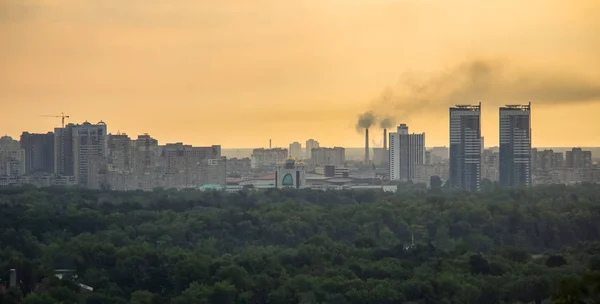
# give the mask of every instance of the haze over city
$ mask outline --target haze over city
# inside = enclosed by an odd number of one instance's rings
[[[292,304],[296,303],[363,304],[463,304],[600,303],[600,23],[600,0],[8,0],[0,0],[0,304],[163,304]]]
[[[427,134],[427,146],[448,145],[448,105],[482,102],[482,133],[488,146],[498,145],[498,105],[532,102],[533,146],[597,146],[600,141],[598,114],[600,110],[600,17],[600,2],[592,0],[566,2],[557,0],[507,1],[462,0],[378,1],[337,0],[327,1],[160,1],[0,0],[0,101],[1,109],[0,132],[17,138],[22,131],[45,132],[59,125],[59,121],[39,115],[67,113],[73,122],[108,122],[112,132],[120,131],[132,135],[148,133],[162,142],[183,142],[195,145],[221,144],[225,148],[261,147],[272,138],[274,145],[286,147],[291,141],[316,137],[326,146],[363,146],[363,135],[355,130],[359,114],[369,111]]]

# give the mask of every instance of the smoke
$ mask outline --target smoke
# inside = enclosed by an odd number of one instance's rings
[[[385,129],[393,127],[394,123],[395,123],[393,118],[389,117],[382,119],[379,124],[380,124],[380,128]]]
[[[481,59],[464,62],[442,72],[432,75],[405,73],[395,87],[386,88],[382,93],[371,105],[370,109],[372,113],[389,115],[406,119],[421,114],[425,109],[427,114],[436,114],[446,113],[449,106],[460,104],[473,104],[481,101],[485,106],[497,106],[507,104],[515,104],[531,102],[535,105],[552,105],[600,101],[600,82],[588,79],[572,71],[556,69],[552,70],[536,69],[524,67],[517,67],[509,62],[501,60],[485,60]]]
[[[376,117],[375,115],[372,111],[368,111],[359,115],[358,121],[356,127],[358,131],[369,128],[373,125],[374,125],[376,121]]]

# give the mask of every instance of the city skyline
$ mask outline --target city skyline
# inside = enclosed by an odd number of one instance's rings
[[[226,150],[263,148],[268,149],[270,144],[274,148],[289,149],[290,144],[300,141],[304,142],[304,139],[289,139],[284,138],[280,141],[276,142],[269,138],[267,138],[256,145],[239,147],[240,146],[225,146],[219,143],[214,143],[198,144],[194,142],[188,142],[180,140],[166,141],[159,138],[148,132],[132,133],[120,130],[114,132],[111,125],[111,130],[107,130],[109,135],[125,135],[133,137],[149,135],[156,139],[162,144],[182,143],[197,146],[209,146],[215,144],[219,144]],[[384,132],[384,128],[377,127],[373,127],[368,129],[376,134],[370,137],[369,148],[371,150],[383,147],[383,141],[380,137],[380,133]],[[8,136],[18,141],[23,133],[40,134],[54,133],[57,128],[61,125],[57,125],[47,130],[37,130],[33,131],[26,129],[19,131],[18,134],[0,134],[0,136]],[[600,148],[600,142],[596,145],[584,145],[580,144],[568,145],[531,145],[532,147],[541,148],[569,148],[573,147],[590,148]],[[360,134],[360,141],[350,146],[343,146],[346,148],[364,150],[365,141],[364,130]],[[481,128],[482,138],[486,138],[483,148],[500,148],[500,141],[491,142],[487,140],[488,136],[484,136],[483,128]],[[426,142],[425,148],[442,147],[449,147],[450,142],[446,131],[447,142],[439,144]],[[71,124],[76,125],[91,122],[87,120],[83,121],[71,121],[65,120],[65,126]],[[508,105],[506,105],[495,108],[496,125],[500,122],[498,115],[498,110]],[[392,129],[399,127],[405,123],[401,122],[393,125]],[[329,144],[325,144],[324,147],[333,147],[338,145]],[[301,149],[306,153],[306,146],[301,144]],[[314,140],[315,136],[309,136],[306,140]],[[500,128],[496,127],[496,132],[500,133]],[[532,121],[532,130],[535,131],[535,127]],[[535,136],[530,139],[534,142]],[[99,122],[107,123],[100,119]],[[369,157],[373,160],[373,154]],[[498,133],[495,138],[499,139]],[[482,104],[482,113],[484,108]],[[445,109],[455,107],[451,106]]]
[[[0,133],[17,138],[22,130],[40,134],[57,126],[59,122],[39,115],[69,114],[73,122],[105,120],[113,130],[133,134],[151,134],[162,142],[184,142],[196,145],[221,143],[223,147],[238,148],[265,146],[270,138],[279,146],[317,136],[324,146],[363,146],[363,134],[354,130],[358,114],[371,110],[382,115],[380,99],[395,101],[389,110],[398,121],[428,134],[428,146],[447,146],[446,108],[452,104],[483,102],[482,134],[490,144],[498,141],[497,107],[506,104],[532,102],[535,109],[533,146],[600,146],[599,122],[593,114],[600,112],[600,68],[598,64],[600,22],[594,15],[600,8],[599,1],[482,1],[470,0],[451,2],[438,0],[418,1],[369,1],[347,0],[287,2],[261,0],[242,4],[182,0],[177,6],[163,0],[147,3],[110,0],[100,2],[11,0],[0,2],[0,36],[7,47],[0,48],[0,103],[3,115],[0,121]],[[448,82],[447,74],[484,75],[476,86],[461,90],[460,83]],[[433,87],[410,102],[403,98],[396,87],[422,88],[428,84]],[[564,122],[559,131],[555,127],[555,121]]]

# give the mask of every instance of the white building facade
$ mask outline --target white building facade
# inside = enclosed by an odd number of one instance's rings
[[[390,180],[405,181],[411,180],[415,178],[416,166],[425,164],[425,134],[408,134],[408,126],[401,124],[395,133],[391,132],[389,135],[389,160]]]
[[[302,159],[303,155],[302,154],[302,145],[298,142],[294,142],[289,145],[289,156],[295,159]]]

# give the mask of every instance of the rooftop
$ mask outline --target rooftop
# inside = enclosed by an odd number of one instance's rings
[[[455,105],[455,106],[450,108],[451,110],[454,109],[469,110],[473,111],[477,111],[481,109],[481,103],[474,105],[463,104],[461,105]]]

